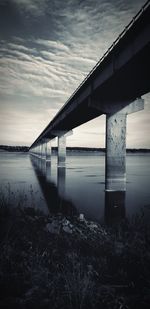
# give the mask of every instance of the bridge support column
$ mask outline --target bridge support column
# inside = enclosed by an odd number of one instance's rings
[[[96,100],[90,98],[89,103],[89,107],[99,110],[101,113],[106,114],[106,145],[105,180],[105,191],[126,191],[126,127],[127,115],[144,109],[144,99],[138,98],[131,102],[126,101],[118,102],[105,102]]]
[[[38,145],[38,158],[40,158],[40,145]]]
[[[124,191],[126,188],[126,120],[127,116],[126,114],[122,114],[118,112],[114,114],[107,114],[106,117],[106,166],[106,176],[105,187],[106,191]]]
[[[51,142],[49,142],[51,141],[47,142],[47,148],[46,151],[47,149],[46,154],[46,159],[47,161],[51,161]]]
[[[144,109],[144,100],[140,98],[136,100],[121,108],[121,103],[119,112],[116,105],[113,112],[113,107],[110,108],[111,111],[106,113],[106,155],[105,172],[106,170],[105,177],[105,191],[126,191],[126,127],[127,115],[131,113],[139,111]]]
[[[41,148],[41,154],[42,154],[41,158],[44,159],[44,143],[42,143]]]
[[[71,129],[70,131],[66,132],[68,131],[54,131],[56,135],[57,133],[58,139],[58,168],[61,167],[65,167],[66,159],[66,137],[72,135],[73,133]]]
[[[58,136],[58,167],[65,167],[66,159],[66,136],[64,135],[60,136]]]
[[[46,160],[47,154],[47,143],[45,141],[44,146],[44,160]]]
[[[42,159],[42,144],[40,144],[40,159]]]

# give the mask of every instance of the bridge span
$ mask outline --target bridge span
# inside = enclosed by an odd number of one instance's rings
[[[123,31],[84,80],[79,86],[40,135],[33,143],[30,148],[30,153],[46,160],[51,160],[51,140],[58,136],[58,168],[65,166],[66,154],[66,137],[72,133],[72,129],[103,114],[106,114],[106,164],[105,187],[106,191],[126,191],[126,123],[128,114],[142,110],[144,107],[144,100],[140,97],[150,91],[150,1],[147,1],[137,14],[126,27]]]

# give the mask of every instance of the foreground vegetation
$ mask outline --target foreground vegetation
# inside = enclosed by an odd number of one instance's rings
[[[145,215],[143,211],[139,216],[135,216],[131,221],[125,220],[114,227],[103,227],[99,224],[88,221],[78,216],[68,217],[61,214],[52,214],[47,216],[31,207],[20,207],[12,208],[6,203],[4,199],[1,199],[0,218],[0,247],[0,308],[16,308],[27,309],[34,308],[49,309],[53,308],[78,309],[94,308],[115,309],[126,309],[149,308],[150,302],[150,233],[149,226],[145,220]]]

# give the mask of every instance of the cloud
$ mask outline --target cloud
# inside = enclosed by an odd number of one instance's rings
[[[42,0],[11,0],[13,4],[17,5],[17,6],[20,11],[23,11],[27,13],[31,13],[30,14],[35,16],[38,17],[45,14],[45,12],[47,8],[47,1],[45,0],[40,1]]]
[[[74,54],[76,52],[69,53],[69,48],[63,44],[44,40],[34,40],[35,47],[33,48],[28,47],[29,41],[24,40],[21,45],[14,41],[8,43],[4,41],[0,49],[1,57],[0,61],[1,65],[0,72],[1,70],[0,84],[1,94],[8,93],[14,95],[15,93],[19,93],[19,95],[29,95],[53,98],[54,97],[62,97],[62,104],[69,97],[74,89],[81,81],[90,68],[95,62],[88,58]],[[44,46],[46,48],[52,46],[51,51],[43,50]],[[39,43],[42,49],[36,49]]]
[[[58,52],[59,51],[63,51],[67,52],[69,51],[69,47],[59,41],[54,41],[41,39],[37,39],[36,41],[35,39],[35,43],[43,46],[47,48],[45,49],[48,49],[53,50],[54,48],[54,51]]]
[[[37,126],[36,133],[43,130],[53,116],[62,106],[72,93],[78,86],[133,16],[138,10],[144,1],[140,0],[134,1],[133,0],[125,2],[121,0],[108,1],[104,0],[88,0],[84,1],[74,0],[63,1],[57,0],[53,0],[49,1],[45,0],[3,0],[3,6],[10,2],[12,10],[8,9],[9,20],[5,24],[4,30],[8,30],[9,36],[4,36],[0,42],[0,104],[6,116],[9,109],[12,113],[12,104],[14,109],[19,111],[19,115],[14,114],[12,125],[16,133],[13,135],[22,133],[20,118],[22,120],[21,109],[23,109],[24,113],[29,119],[33,119],[33,125]],[[80,127],[75,130],[75,136],[79,136],[79,138],[74,138],[73,143],[92,145],[99,145],[99,140],[103,145],[104,137],[97,139],[98,132],[104,132],[104,121],[101,117]],[[32,142],[35,137],[31,124],[25,121],[25,127],[30,129]],[[35,116],[39,119],[37,115],[37,109],[42,114],[39,123],[35,121]],[[145,131],[149,129],[148,119],[145,119]],[[0,115],[3,124],[7,117]],[[28,135],[24,136],[24,140],[28,141]],[[133,140],[129,133],[128,141]],[[131,121],[130,130],[132,131],[133,127]],[[144,118],[140,124],[144,126]],[[5,134],[7,134],[7,126],[5,126]],[[93,137],[88,141],[89,134]],[[138,124],[139,115],[136,119]],[[68,142],[72,143],[70,137]],[[6,98],[5,103],[2,98]],[[10,127],[7,122],[9,132]],[[22,137],[16,137],[20,140]],[[146,143],[149,141],[145,138]],[[19,130],[15,130],[16,126]],[[149,102],[150,98],[146,101]]]

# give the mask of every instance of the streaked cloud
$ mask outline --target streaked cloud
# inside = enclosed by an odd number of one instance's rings
[[[133,16],[140,8],[144,1],[141,0],[133,1],[114,0],[113,2],[108,0],[88,0],[82,1],[76,0],[69,0],[66,2],[58,0],[6,0],[0,3],[3,15],[0,15],[4,32],[1,37],[0,42],[0,104],[2,112],[0,116],[1,118],[1,133],[5,127],[5,133],[1,134],[0,139],[9,143],[13,140],[20,143],[21,139],[29,144],[37,137],[34,133],[39,134],[69,97],[76,88],[123,29]],[[75,135],[69,138],[70,145],[91,146],[92,147],[104,146],[104,118],[94,120],[75,129]],[[137,119],[137,124],[129,120],[128,143],[134,143],[133,124],[138,126],[141,115],[137,116],[133,119]],[[145,132],[149,131],[149,123],[144,113],[140,125],[145,127]],[[10,17],[6,25],[5,14],[5,8],[7,8],[7,16]],[[148,139],[145,134],[143,145],[148,145]],[[92,137],[90,141],[87,136],[90,129]],[[97,138],[98,133],[96,132],[101,132],[99,141]],[[145,100],[149,103],[150,99],[148,95]],[[22,123],[24,124],[24,129],[20,127]],[[25,114],[28,120],[25,120],[24,116]],[[30,137],[26,132],[30,131]],[[24,122],[20,120],[24,117]]]

